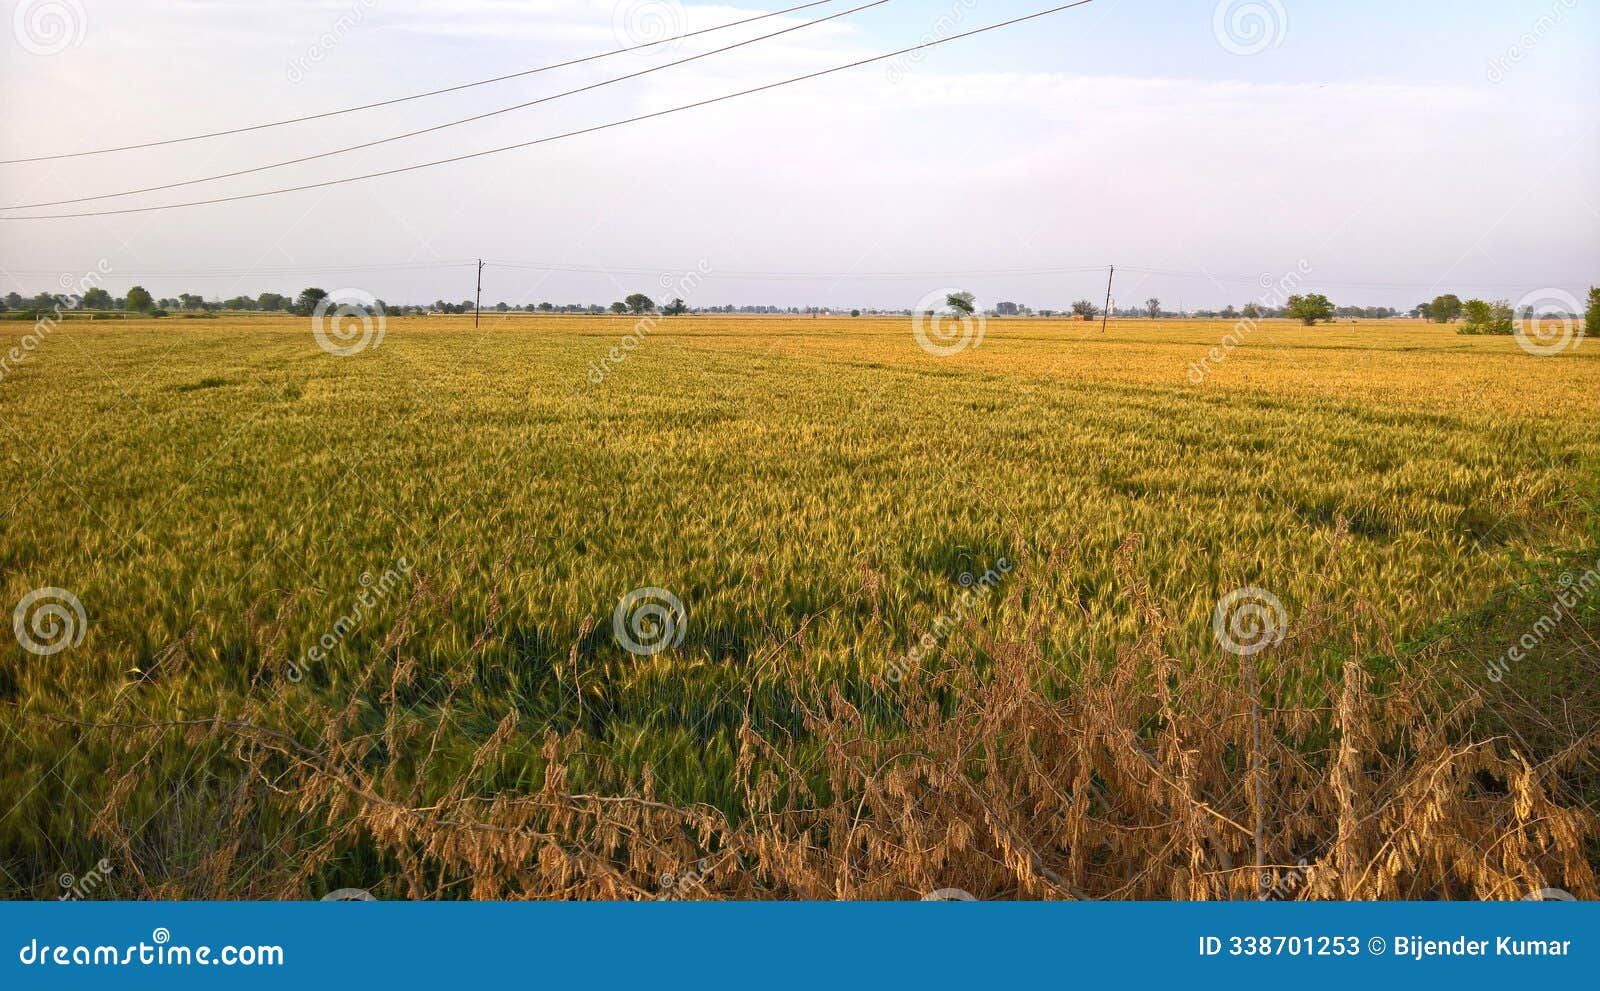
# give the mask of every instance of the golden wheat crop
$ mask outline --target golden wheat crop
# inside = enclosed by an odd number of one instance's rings
[[[0,481],[0,604],[57,588],[82,604],[73,640],[57,652],[0,644],[0,885],[48,895],[56,875],[115,857],[120,894],[302,897],[347,884],[407,896],[900,897],[949,881],[987,896],[1226,897],[1287,886],[1295,897],[1515,896],[1546,883],[1593,893],[1592,752],[1583,728],[1500,733],[1491,717],[1513,711],[1456,662],[1520,634],[1504,596],[1594,547],[1600,356],[1592,341],[1551,358],[1411,320],[1304,328],[1270,320],[1242,335],[1224,322],[989,320],[980,343],[943,356],[919,347],[907,318],[563,318],[389,318],[382,339],[347,357],[327,353],[300,317],[61,324],[0,382],[0,425],[10,462]],[[1242,588],[1268,593],[1284,629],[1248,666],[1218,643],[1217,605]],[[618,612],[633,591],[656,589],[678,606],[643,618]],[[1568,664],[1594,664],[1592,626],[1564,630]],[[1496,622],[1450,625],[1487,608]]]

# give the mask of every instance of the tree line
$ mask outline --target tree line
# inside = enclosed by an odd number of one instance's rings
[[[1308,326],[1337,319],[1393,319],[1403,315],[1393,307],[1336,306],[1324,293],[1290,295],[1279,308],[1251,302],[1236,310],[1231,304],[1220,310],[1201,310],[1177,313],[1166,310],[1159,298],[1148,298],[1141,307],[1113,307],[1110,312],[1113,317],[1158,319],[1180,317],[1256,320],[1270,318],[1295,319]],[[1576,318],[1579,313],[1535,313],[1533,306],[1524,306],[1518,314],[1507,301],[1461,300],[1456,294],[1445,294],[1413,307],[1405,316],[1444,324],[1461,322],[1460,334],[1512,334],[1517,320],[1531,320],[1536,316]],[[1103,309],[1091,300],[1078,300],[1062,313],[1049,309],[1033,310],[1023,305],[1007,301],[997,303],[989,313],[998,317],[1067,315],[1090,320],[1101,315]],[[1588,326],[1595,326],[1600,317],[1600,288],[1590,288],[1584,316]],[[957,312],[972,314],[971,293],[953,294],[946,302]],[[956,297],[967,297],[967,305],[956,305]]]
[[[13,311],[26,318],[64,311],[123,311],[158,317],[178,311],[190,316],[221,312],[278,312],[305,316],[314,313],[329,292],[311,286],[294,295],[273,293],[209,300],[197,293],[180,293],[175,297],[155,299],[143,286],[134,285],[121,298],[100,287],[89,288],[80,296],[46,293],[27,298],[14,291],[0,299],[0,312]],[[1155,319],[1181,317],[1235,320],[1294,319],[1308,326],[1337,319],[1390,319],[1403,315],[1392,307],[1336,306],[1325,294],[1312,293],[1289,296],[1280,307],[1252,301],[1240,307],[1177,313],[1166,310],[1159,298],[1148,298],[1141,307],[1112,307],[1113,317]],[[825,315],[910,315],[911,309],[849,309],[763,305],[690,307],[678,296],[661,306],[645,293],[634,293],[610,304],[497,303],[485,308],[495,312],[532,312],[578,314],[678,315],[690,313]],[[1459,323],[1462,334],[1512,334],[1518,319],[1529,320],[1536,315],[1530,305],[1517,314],[1507,301],[1463,300],[1452,292],[1414,306],[1405,316],[1443,324]],[[1101,306],[1082,298],[1063,311],[1045,308],[1036,310],[1012,301],[999,301],[986,313],[996,317],[1069,316],[1087,320],[1101,316]],[[441,299],[429,305],[390,304],[378,299],[373,306],[386,314],[471,313],[476,308],[473,299],[454,304]],[[978,312],[974,295],[963,291],[949,294],[946,304],[964,316]],[[1585,315],[1590,327],[1600,318],[1600,288],[1590,288]],[[1573,319],[1578,313],[1543,314]]]
[[[0,312],[12,311],[31,317],[58,311],[96,312],[121,311],[150,316],[166,316],[175,311],[191,314],[211,314],[219,312],[280,312],[293,315],[311,315],[330,293],[318,287],[309,287],[294,295],[265,292],[253,297],[240,295],[227,299],[207,299],[198,293],[181,293],[174,297],[155,298],[143,286],[132,286],[124,296],[115,296],[101,287],[90,288],[80,296],[45,292],[28,298],[14,291],[0,299]],[[500,302],[484,308],[497,312],[608,313],[641,315],[658,312],[673,316],[691,311],[682,298],[674,298],[661,306],[643,293],[634,293],[609,305],[541,303],[517,305]],[[453,303],[440,299],[428,305],[391,304],[377,298],[372,307],[392,315],[436,313],[461,314],[475,311],[474,300]],[[801,308],[758,307],[738,307],[738,312],[802,313]],[[707,308],[707,312],[735,312],[734,306]]]
[[[1443,324],[1461,323],[1457,333],[1469,335],[1513,335],[1518,320],[1530,320],[1539,315],[1567,319],[1576,318],[1580,314],[1567,312],[1536,314],[1533,305],[1524,305],[1519,313],[1505,300],[1488,301],[1475,298],[1463,301],[1455,293],[1439,295],[1431,301],[1418,304],[1412,311],[1413,316]],[[1600,287],[1590,287],[1584,316],[1586,325],[1592,329],[1600,318]]]
[[[15,311],[37,315],[58,311],[124,311],[146,315],[164,316],[173,311],[211,312],[224,311],[273,311],[308,315],[328,293],[320,289],[305,289],[296,297],[267,292],[255,297],[238,296],[228,300],[208,300],[199,294],[182,293],[175,297],[157,299],[142,286],[134,285],[122,296],[114,296],[103,287],[91,287],[79,295],[41,293],[28,299],[13,291],[0,300],[0,312]]]
[[[1126,307],[1113,306],[1109,315],[1122,318],[1161,319],[1167,318],[1244,319],[1292,318],[1311,323],[1337,318],[1390,319],[1401,316],[1397,308],[1387,307],[1335,306],[1323,295],[1314,294],[1306,296],[1290,296],[1283,306],[1270,306],[1253,301],[1237,309],[1231,304],[1219,309],[1206,309],[1175,311],[1167,310],[1159,298],[1148,298],[1142,305]],[[1089,299],[1076,300],[1067,310],[1041,308],[1036,310],[1025,305],[1008,301],[997,302],[990,312],[994,316],[1035,316],[1044,317],[1069,316],[1092,320],[1102,315],[1102,307]]]

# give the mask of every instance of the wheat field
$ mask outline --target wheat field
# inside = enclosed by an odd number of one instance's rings
[[[1309,897],[1519,897],[1531,884],[1593,891],[1593,756],[1583,725],[1528,723],[1535,696],[1594,670],[1594,602],[1550,644],[1514,703],[1480,673],[1577,561],[1597,568],[1600,351],[1592,341],[1551,357],[1419,321],[1249,328],[1208,320],[988,320],[981,339],[944,356],[919,346],[909,317],[551,317],[390,317],[357,354],[329,354],[303,317],[63,322],[1,380],[0,597],[9,609],[42,588],[71,594],[66,643],[0,645],[0,884],[13,894],[55,897],[56,876],[110,860],[109,895],[309,898],[346,885],[397,897],[912,897],[950,881],[986,897],[1233,897],[1262,889]],[[1241,589],[1280,627],[1261,653],[1228,651],[1216,614]],[[1414,790],[1422,774],[1460,782],[1426,798]],[[1511,826],[1526,843],[1484,840]]]

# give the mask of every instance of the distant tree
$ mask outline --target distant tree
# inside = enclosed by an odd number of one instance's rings
[[[1145,310],[1148,316],[1153,319],[1160,317],[1162,313],[1161,306],[1161,301],[1157,298],[1150,298],[1145,303]]]
[[[1585,332],[1591,334],[1600,332],[1600,287],[1591,287],[1588,293],[1585,320]]]
[[[553,311],[555,307],[552,303],[546,301],[538,303],[538,310],[542,312],[549,312]]]
[[[1071,312],[1076,316],[1080,316],[1086,319],[1091,319],[1099,314],[1099,309],[1091,300],[1081,299],[1072,303]]]
[[[154,309],[154,300],[149,292],[141,286],[134,286],[128,291],[125,302],[125,309],[143,313]]]
[[[1263,307],[1257,303],[1252,301],[1244,305],[1240,312],[1243,318],[1254,320],[1259,319],[1264,315]]]
[[[964,318],[972,316],[976,309],[975,298],[972,293],[963,291],[948,294],[945,301],[947,306],[959,316]]]
[[[628,312],[629,308],[627,303],[620,301],[615,301],[610,306],[610,311],[615,314],[623,314]]]
[[[25,302],[18,292],[13,291],[7,294],[5,298],[5,302],[8,308],[13,310],[22,308]]]
[[[1323,294],[1291,295],[1286,302],[1285,310],[1288,316],[1299,320],[1308,327],[1314,325],[1319,321],[1332,319],[1336,311],[1330,300]]]
[[[663,314],[667,316],[676,316],[681,315],[687,311],[687,307],[684,300],[675,296],[663,309]]]
[[[1470,299],[1463,304],[1465,323],[1459,332],[1465,334],[1511,335],[1514,329],[1514,315],[1510,305],[1505,301],[1489,302],[1477,299]]]
[[[637,316],[645,313],[654,311],[656,307],[654,301],[642,293],[635,293],[627,296],[624,301],[628,310]]]
[[[510,311],[510,305],[502,300],[495,305],[495,310],[502,313]]]
[[[108,291],[99,287],[94,287],[85,291],[82,298],[83,307],[87,309],[107,309],[111,308],[113,301]]]
[[[257,309],[257,303],[253,298],[246,296],[238,296],[228,300],[223,304],[224,308],[231,310],[244,311],[252,311]]]
[[[1436,297],[1428,306],[1427,317],[1437,323],[1448,323],[1461,318],[1463,307],[1462,301],[1454,294],[1447,294]]]
[[[293,310],[297,315],[306,316],[311,315],[322,301],[330,295],[323,288],[309,287],[301,291],[295,301]]]
[[[259,295],[257,299],[258,310],[267,311],[279,311],[287,309],[290,305],[291,301],[288,297],[277,293],[265,292]]]
[[[851,317],[856,318],[861,317],[861,311],[858,309],[852,309],[850,313]]]
[[[1016,316],[1019,311],[1018,304],[1008,301],[1003,301],[996,304],[995,309],[996,316]]]

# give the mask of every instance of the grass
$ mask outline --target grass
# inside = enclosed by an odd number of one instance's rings
[[[1060,694],[1149,630],[1117,568],[1129,535],[1140,536],[1133,565],[1164,617],[1173,656],[1213,663],[1220,655],[1210,618],[1221,596],[1246,585],[1272,592],[1293,624],[1316,612],[1352,617],[1350,637],[1414,639],[1589,545],[1595,512],[1582,495],[1600,464],[1600,353],[1591,346],[1537,359],[1506,338],[1474,338],[1409,320],[1307,328],[1269,321],[1197,376],[1193,369],[1233,328],[1219,321],[1112,321],[990,320],[982,346],[939,358],[917,347],[906,318],[682,318],[662,321],[615,361],[631,319],[490,315],[476,332],[469,318],[392,318],[379,345],[347,358],[325,353],[299,317],[63,325],[0,383],[0,422],[11,456],[0,483],[0,602],[49,586],[70,590],[86,610],[82,643],[51,657],[0,647],[4,802],[0,815],[0,881],[30,892],[101,859],[107,766],[156,748],[136,790],[151,819],[120,819],[142,868],[179,875],[205,822],[187,822],[231,777],[170,737],[128,753],[133,735],[77,732],[49,718],[130,722],[201,718],[266,700],[295,732],[362,698],[363,719],[382,725],[372,671],[400,657],[417,673],[389,699],[460,770],[512,709],[517,760],[496,763],[484,788],[540,788],[546,728],[583,738],[573,777],[627,789],[648,771],[661,802],[740,811],[737,732],[744,719],[803,739],[807,723],[787,688],[798,675],[839,690],[887,735],[903,728],[876,681],[926,632],[1033,624],[1034,674]],[[616,603],[639,587],[665,588],[684,605],[681,643],[644,659],[624,651],[612,629]],[[1336,695],[1350,650],[1307,650],[1294,671],[1300,695]],[[962,605],[966,583],[1005,562],[1045,559],[1022,596],[994,593]]]

